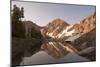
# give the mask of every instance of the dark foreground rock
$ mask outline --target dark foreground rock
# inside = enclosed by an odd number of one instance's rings
[[[94,47],[91,47],[87,48],[79,52],[79,55],[87,58],[91,60],[89,61],[96,61],[96,48]]]

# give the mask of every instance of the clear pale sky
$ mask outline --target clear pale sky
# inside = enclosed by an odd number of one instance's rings
[[[24,2],[16,1],[12,1],[12,9],[14,4],[15,4],[19,7],[24,7],[24,10],[25,20],[28,20],[32,21],[38,25],[43,26],[44,26],[53,20],[57,18],[60,18],[70,24],[78,23],[83,19],[88,16],[94,13],[95,11],[95,6],[85,6],[87,5],[83,6],[81,5],[77,5],[63,4],[59,4],[45,3],[30,2]]]

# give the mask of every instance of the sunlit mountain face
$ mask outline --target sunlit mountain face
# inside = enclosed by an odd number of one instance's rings
[[[67,38],[71,36],[73,36],[77,34],[79,34],[86,33],[90,31],[96,27],[96,21],[95,23],[96,18],[95,20],[95,14],[94,14],[90,16],[85,18],[86,19],[84,19],[78,24],[73,24],[73,25],[66,22],[60,19],[56,19],[51,22],[43,29],[41,29],[41,33],[45,35],[46,36],[57,39],[62,39],[60,38],[64,39],[66,37]]]

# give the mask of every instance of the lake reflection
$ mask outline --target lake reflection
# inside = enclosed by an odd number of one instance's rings
[[[36,64],[42,64],[55,63],[70,62],[76,62],[80,61],[78,62],[85,61],[89,61],[89,60],[85,58],[80,56],[77,54],[78,50],[71,45],[71,44],[63,42],[55,41],[48,41],[44,43],[41,47],[41,51],[40,51],[35,54],[34,54],[30,57],[24,57],[22,63],[21,61],[21,65]]]

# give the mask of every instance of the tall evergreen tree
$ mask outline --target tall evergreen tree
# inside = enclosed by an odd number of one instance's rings
[[[24,8],[22,6],[21,9],[15,5],[13,6],[12,15],[12,35],[16,37],[24,37],[24,31],[25,33],[24,27],[22,22],[24,22],[20,19],[23,18],[24,18]]]

